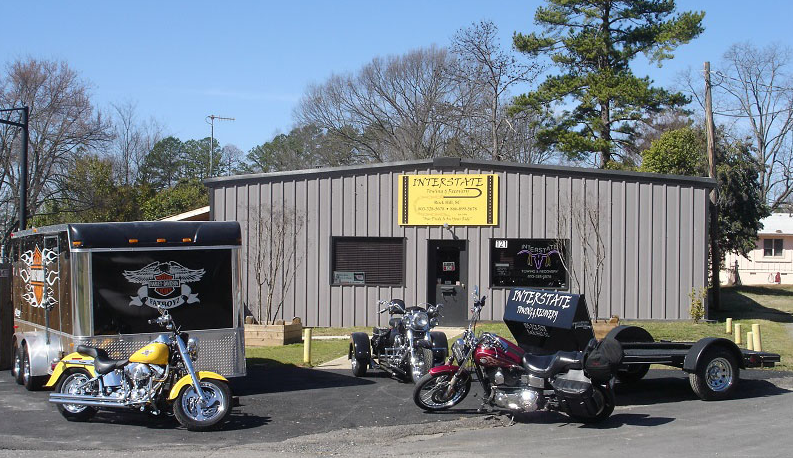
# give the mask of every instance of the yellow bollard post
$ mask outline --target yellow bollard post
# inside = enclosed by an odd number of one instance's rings
[[[734,336],[736,345],[741,345],[742,343],[741,324],[739,323],[734,325]]]
[[[310,364],[311,360],[311,348],[312,332],[312,328],[304,328],[304,349],[303,362],[306,364]]]
[[[726,321],[726,334],[732,334],[732,318],[727,318]]]
[[[750,332],[747,332],[746,340],[747,344],[747,350],[751,350],[750,351],[754,349],[753,344],[753,334],[750,330]]]
[[[754,351],[762,351],[761,335],[760,328],[760,324],[752,324],[753,342],[753,347]]]

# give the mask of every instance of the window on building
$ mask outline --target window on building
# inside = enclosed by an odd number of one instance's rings
[[[783,256],[783,239],[764,239],[764,257],[779,257]]]
[[[333,237],[332,242],[332,273],[331,284],[338,285],[348,284],[371,285],[404,285],[405,257],[405,247],[404,238],[368,237]]]
[[[491,285],[495,287],[526,287],[568,289],[568,274],[561,259],[567,259],[565,247],[569,241],[561,241],[554,239],[491,239],[491,255],[490,259]]]

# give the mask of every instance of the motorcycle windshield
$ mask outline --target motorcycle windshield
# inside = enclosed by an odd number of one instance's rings
[[[536,354],[550,354],[560,351],[581,351],[594,336],[589,315],[584,296],[553,291],[538,290],[525,288],[512,288],[508,296],[503,319],[519,346],[526,351]],[[580,326],[587,323],[591,326]]]

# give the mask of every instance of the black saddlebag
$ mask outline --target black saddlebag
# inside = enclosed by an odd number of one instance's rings
[[[384,328],[374,327],[372,334],[372,346],[375,354],[379,354],[382,350],[387,347],[389,336],[391,331],[390,328]]]
[[[617,340],[610,338],[606,338],[596,343],[590,344],[585,352],[584,365],[584,370],[588,377],[590,377],[594,383],[607,383],[615,372],[621,363],[623,358],[623,350],[621,345]]]
[[[572,379],[558,378],[551,383],[559,400],[560,410],[569,414],[584,417],[588,417],[596,415],[598,411],[598,406],[593,397],[593,387],[591,382]]]

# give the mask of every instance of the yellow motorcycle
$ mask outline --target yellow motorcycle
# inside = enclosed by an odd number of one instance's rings
[[[68,421],[86,421],[93,417],[99,408],[128,408],[159,415],[172,409],[173,414],[180,424],[192,431],[205,431],[219,428],[227,419],[232,407],[232,395],[227,379],[217,373],[206,371],[195,372],[193,363],[198,358],[198,341],[179,330],[167,310],[159,309],[161,316],[148,322],[165,327],[170,333],[159,335],[155,340],[136,351],[129,359],[119,360],[110,359],[105,350],[82,345],[78,346],[75,352],[66,356],[57,364],[45,387],[56,387],[50,395],[50,402],[57,404],[58,410]]]

